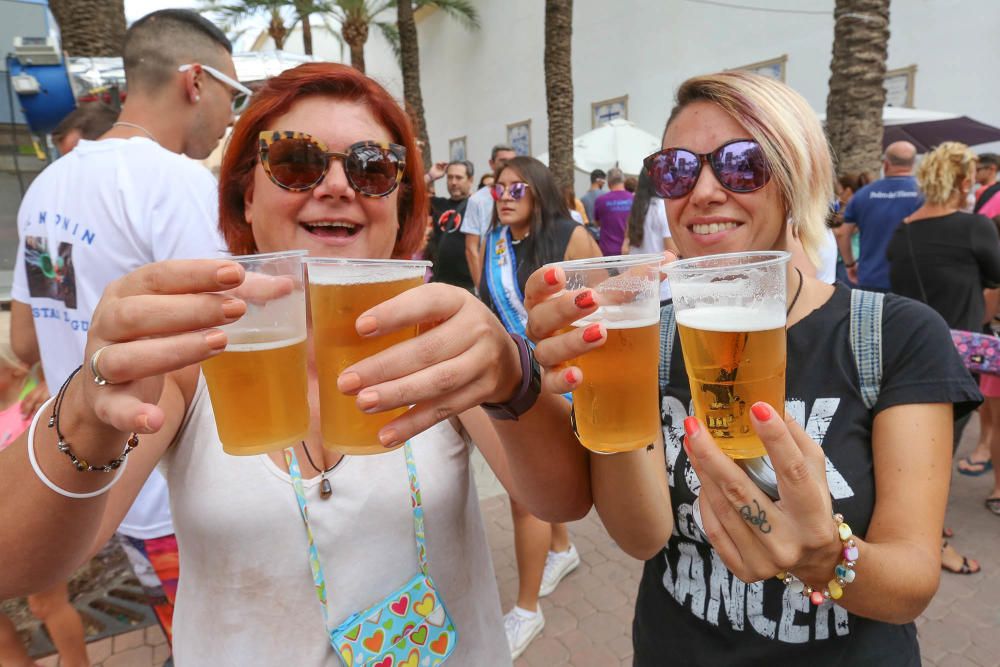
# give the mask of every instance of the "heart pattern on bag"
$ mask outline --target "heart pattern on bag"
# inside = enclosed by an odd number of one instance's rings
[[[370,636],[363,640],[362,644],[365,649],[376,654],[381,650],[384,643],[384,630],[378,629]]]
[[[430,650],[440,655],[444,655],[447,652],[449,644],[448,634],[442,633],[437,639],[430,643]]]
[[[409,607],[410,598],[408,594],[404,594],[394,602],[390,604],[390,611],[394,614],[401,617],[405,616]]]
[[[431,593],[427,593],[421,601],[414,606],[416,613],[423,617],[427,617],[434,610],[435,604],[435,596]]]

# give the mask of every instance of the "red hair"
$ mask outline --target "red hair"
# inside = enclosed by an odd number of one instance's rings
[[[399,105],[381,85],[352,67],[340,64],[315,62],[300,65],[266,81],[254,94],[252,103],[241,116],[234,127],[221,164],[219,179],[219,225],[230,252],[237,255],[254,254],[257,250],[250,225],[246,224],[244,196],[253,186],[253,173],[258,160],[258,138],[261,131],[268,130],[274,119],[288,112],[295,102],[307,96],[320,95],[365,104],[379,123],[387,129],[393,142],[405,146],[407,153],[403,179],[398,189],[397,214],[399,228],[392,254],[393,258],[410,258],[423,242],[428,203],[421,156],[409,118]]]

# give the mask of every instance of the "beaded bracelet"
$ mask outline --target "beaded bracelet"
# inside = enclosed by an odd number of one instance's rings
[[[842,560],[834,567],[834,578],[830,580],[822,591],[814,589],[787,571],[778,573],[776,577],[780,580],[794,593],[800,593],[809,598],[813,605],[818,606],[828,599],[837,600],[841,598],[845,587],[855,580],[856,574],[854,569],[859,556],[857,545],[853,538],[853,533],[841,514],[834,514],[833,519],[837,526],[838,536],[842,543]]]
[[[124,446],[122,453],[116,458],[103,465],[93,465],[86,460],[80,458],[72,451],[61,430],[59,423],[59,415],[64,397],[70,382],[81,369],[80,365],[69,375],[55,396],[52,414],[48,421],[48,428],[55,428],[58,440],[57,448],[69,458],[78,472],[98,472],[109,473],[118,470],[122,465],[129,453],[139,445],[139,437],[135,432],[131,433]]]

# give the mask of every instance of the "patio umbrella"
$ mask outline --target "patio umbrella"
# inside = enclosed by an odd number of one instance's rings
[[[908,141],[914,144],[920,153],[928,152],[940,143],[947,141],[957,141],[971,146],[1000,140],[1000,128],[995,127],[954,113],[886,106],[883,110],[883,147],[896,141]],[[825,114],[819,114],[820,120],[825,122]]]
[[[595,169],[607,170],[616,165],[628,174],[638,174],[642,167],[642,159],[661,148],[660,138],[639,128],[632,122],[619,118],[610,121],[574,139],[574,165],[577,170],[588,174]],[[548,152],[537,157],[543,163],[548,164]]]

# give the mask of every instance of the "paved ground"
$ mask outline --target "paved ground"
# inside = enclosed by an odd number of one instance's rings
[[[547,624],[542,634],[516,663],[516,667],[571,665],[575,667],[631,665],[630,623],[641,564],[624,555],[609,539],[593,513],[585,519],[570,526],[572,537],[584,561],[542,605]],[[1000,548],[1000,519],[986,512],[981,502],[990,489],[991,477],[968,478],[955,474],[948,511],[948,523],[957,533],[952,541],[959,550],[981,560],[984,572],[967,577],[943,573],[939,592],[923,616],[917,621],[924,663],[931,667],[994,667],[1000,664]],[[484,474],[479,476],[480,495],[504,610],[512,605],[517,591],[509,505],[494,481]],[[95,667],[161,667],[167,655],[162,633],[156,628],[150,628],[93,643],[89,647]],[[975,418],[967,430],[959,455],[969,452],[979,432]],[[53,656],[39,661],[45,667],[56,667],[58,661]]]

